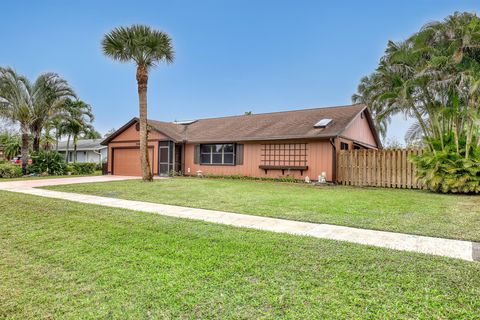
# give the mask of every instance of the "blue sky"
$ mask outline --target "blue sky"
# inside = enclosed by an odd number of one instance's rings
[[[116,26],[138,23],[147,24],[169,33],[174,41],[176,56],[174,64],[159,67],[151,71],[148,97],[150,118],[162,120],[176,120],[240,114],[248,110],[256,113],[314,107],[349,104],[360,78],[374,70],[388,40],[403,40],[427,22],[442,19],[455,11],[479,12],[479,1],[278,1],[209,1],[131,1],[10,1],[2,4],[2,17],[0,21],[0,65],[13,67],[19,72],[33,78],[45,71],[56,71],[69,81],[82,99],[93,106],[96,117],[95,126],[102,132],[119,127],[139,112],[134,66],[112,61],[102,55],[100,44],[103,35]],[[390,127],[389,136],[402,140],[409,123],[399,116]]]

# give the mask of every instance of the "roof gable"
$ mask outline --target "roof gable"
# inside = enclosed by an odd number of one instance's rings
[[[156,138],[164,138],[171,139],[175,141],[182,141],[181,136],[175,132],[176,129],[171,127],[175,124],[151,120],[148,121],[149,130],[152,130],[159,134]],[[126,140],[132,139],[137,139],[136,134],[136,129],[132,127],[134,127],[138,122],[138,118],[133,118],[119,129],[111,135],[104,139],[101,143],[102,145],[106,145],[116,139],[120,138],[121,139],[124,134]],[[129,131],[135,130],[135,134],[134,135]]]
[[[381,140],[375,127],[374,122],[369,109],[365,107],[363,111],[356,115],[340,134],[341,135],[350,139],[365,143],[368,145],[378,147],[376,148],[381,148],[382,146]]]

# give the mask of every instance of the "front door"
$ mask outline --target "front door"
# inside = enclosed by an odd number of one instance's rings
[[[172,156],[171,153],[171,142],[169,141],[161,141],[159,144],[159,175],[162,176],[167,176],[169,175],[172,168],[171,167],[171,160],[170,160]]]
[[[182,144],[177,144],[172,141],[160,141],[159,144],[159,176],[169,176],[173,174],[177,174],[181,172]]]

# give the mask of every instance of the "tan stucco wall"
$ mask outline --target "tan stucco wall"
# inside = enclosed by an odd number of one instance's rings
[[[222,175],[238,175],[256,177],[267,177],[276,178],[284,176],[288,174],[296,178],[302,179],[308,176],[315,181],[322,172],[326,172],[328,181],[332,179],[333,162],[332,155],[333,149],[329,141],[280,141],[271,142],[244,142],[244,154],[243,165],[228,166],[203,165],[194,163],[195,144],[187,144],[185,147],[185,174],[196,175],[199,169],[203,174]],[[301,175],[300,171],[293,171],[289,173],[286,170],[283,176],[281,170],[268,170],[266,174],[263,169],[258,168],[261,164],[262,144],[267,143],[293,143],[295,142],[307,143],[307,163],[308,169]]]
[[[112,171],[112,148],[133,147],[139,147],[139,133],[136,129],[134,124],[128,128],[112,140],[108,145],[108,172],[111,173]],[[148,137],[149,141],[148,146],[153,148],[153,163],[149,164],[153,167],[153,174],[158,176],[158,142],[162,140],[168,140],[169,138],[155,131],[150,131]]]

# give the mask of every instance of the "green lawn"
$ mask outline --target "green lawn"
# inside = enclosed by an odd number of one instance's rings
[[[480,314],[480,263],[409,253],[332,241],[217,225],[196,221],[169,218],[156,215],[5,192],[0,192],[0,318],[5,319],[159,319],[193,319],[198,318],[221,319],[285,318],[294,319],[332,318],[355,319],[375,318],[474,319]],[[194,183],[186,179],[183,183]],[[157,187],[166,186],[158,182]]]
[[[166,180],[158,180],[152,183],[144,183],[138,180],[57,186],[50,189],[129,199],[250,214],[306,221],[327,223],[364,228],[442,237],[480,241],[480,196],[462,196],[435,194],[424,191],[374,188],[359,188],[339,186],[325,187],[316,187],[300,184],[264,182],[244,180],[182,178],[174,178]]]
[[[52,175],[48,176],[28,176],[16,178],[0,178],[0,183],[2,182],[15,181],[30,180],[49,179],[61,178],[78,177],[86,176],[87,175],[60,175],[54,176],[56,175]],[[102,171],[96,171],[92,174],[87,176],[94,176],[102,175]]]

